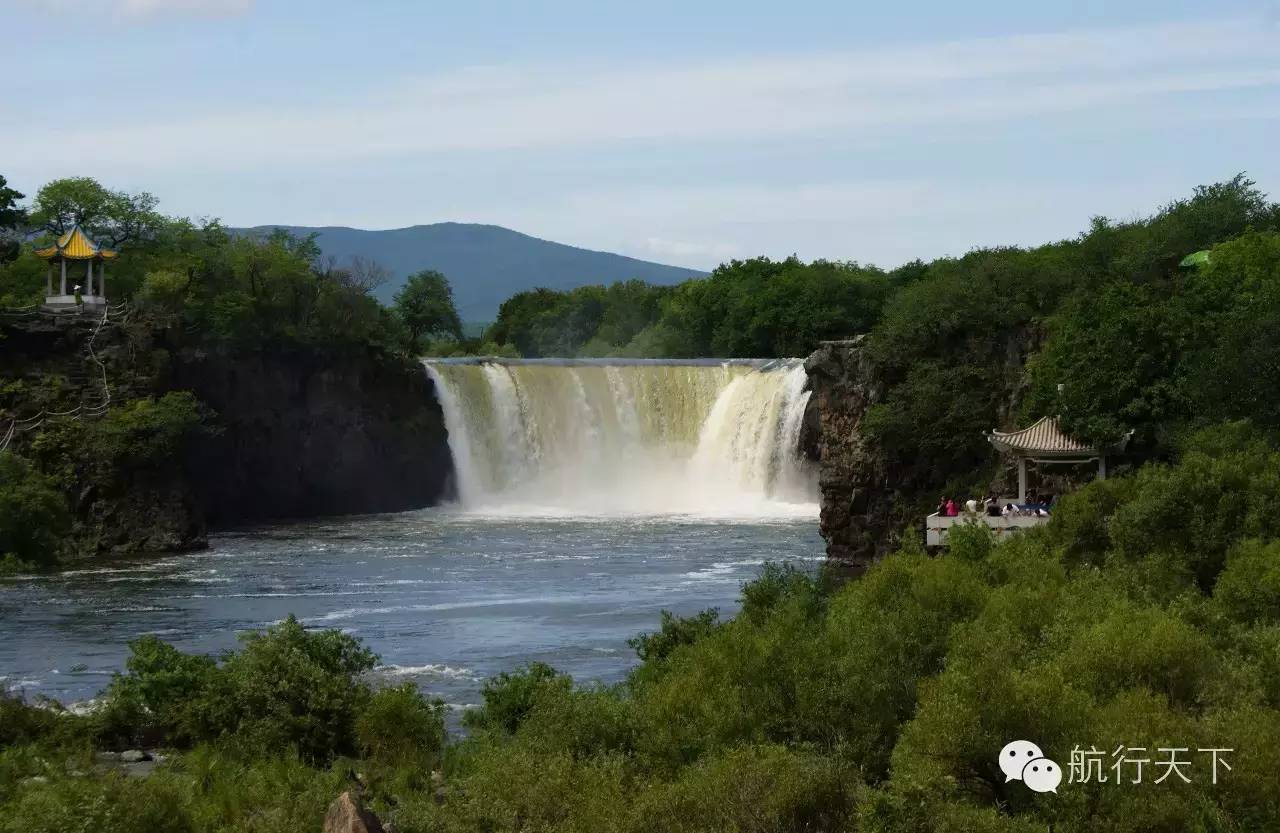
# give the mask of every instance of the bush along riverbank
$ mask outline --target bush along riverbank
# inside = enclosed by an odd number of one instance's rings
[[[1243,423],[1225,423],[1184,440],[1174,462],[1155,464],[1066,496],[1049,526],[997,544],[979,527],[959,530],[948,553],[932,558],[910,549],[891,554],[854,581],[832,588],[785,566],[772,565],[743,589],[737,616],[664,617],[658,630],[632,640],[641,663],[618,687],[583,686],[539,664],[487,680],[482,708],[466,713],[467,737],[446,738],[442,709],[410,687],[377,688],[365,676],[376,660],[356,639],[333,631],[307,631],[292,619],[246,639],[240,650],[217,659],[183,654],[151,637],[135,643],[127,671],[111,683],[94,714],[73,717],[7,699],[0,725],[0,830],[316,831],[335,797],[348,790],[398,831],[1045,831],[1214,831],[1270,829],[1280,811],[1280,516],[1272,510],[1280,485],[1280,451],[1272,438]],[[1055,792],[1038,792],[1006,776],[998,756],[1008,741],[1028,739],[1068,773]],[[158,746],[170,755],[146,778],[129,778],[94,761],[95,751]],[[1087,779],[1071,762],[1089,749],[1106,762]],[[1170,754],[1185,762],[1171,773]]]

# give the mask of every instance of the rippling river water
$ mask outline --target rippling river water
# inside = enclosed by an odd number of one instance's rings
[[[815,569],[823,551],[815,517],[782,517],[772,521],[613,517],[596,519],[496,517],[445,509],[277,526],[214,537],[209,551],[70,571],[56,575],[0,580],[0,685],[71,702],[92,698],[124,664],[129,639],[152,633],[189,651],[216,652],[235,646],[237,632],[265,626],[293,613],[310,626],[340,628],[357,635],[382,656],[381,675],[407,678],[459,709],[477,703],[483,678],[537,659],[582,680],[619,681],[635,661],[626,638],[655,627],[663,607],[687,615],[712,606],[733,613],[740,584],[753,577],[766,560],[801,561]]]

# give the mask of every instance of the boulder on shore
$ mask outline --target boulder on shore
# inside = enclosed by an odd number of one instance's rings
[[[341,794],[328,809],[324,822],[323,833],[384,833],[383,827],[375,814],[363,808],[348,790]]]

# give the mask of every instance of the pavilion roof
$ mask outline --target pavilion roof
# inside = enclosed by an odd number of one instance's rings
[[[44,259],[53,259],[58,258],[70,260],[112,259],[118,257],[118,252],[100,246],[89,238],[77,224],[62,235],[50,246],[35,249],[35,254]]]
[[[988,436],[989,442],[999,450],[1025,456],[1064,457],[1080,458],[1097,457],[1101,452],[1097,447],[1086,444],[1067,435],[1062,431],[1056,418],[1050,417],[1043,417],[1029,427],[1013,432],[1002,432],[993,430]]]

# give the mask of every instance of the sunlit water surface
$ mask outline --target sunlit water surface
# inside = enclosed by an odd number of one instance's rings
[[[410,679],[459,710],[478,703],[484,678],[536,659],[583,680],[618,681],[636,661],[626,639],[656,626],[661,608],[687,615],[712,606],[732,614],[741,583],[754,577],[765,560],[798,561],[815,570],[822,553],[814,509],[803,518],[782,514],[770,521],[625,517],[590,518],[498,516],[442,509],[276,526],[215,537],[205,552],[0,581],[0,686],[78,703],[94,697],[125,664],[128,640],[152,633],[186,650],[213,653],[236,646],[236,633],[266,626],[293,613],[309,626],[340,628],[361,638],[381,656],[380,677]]]

